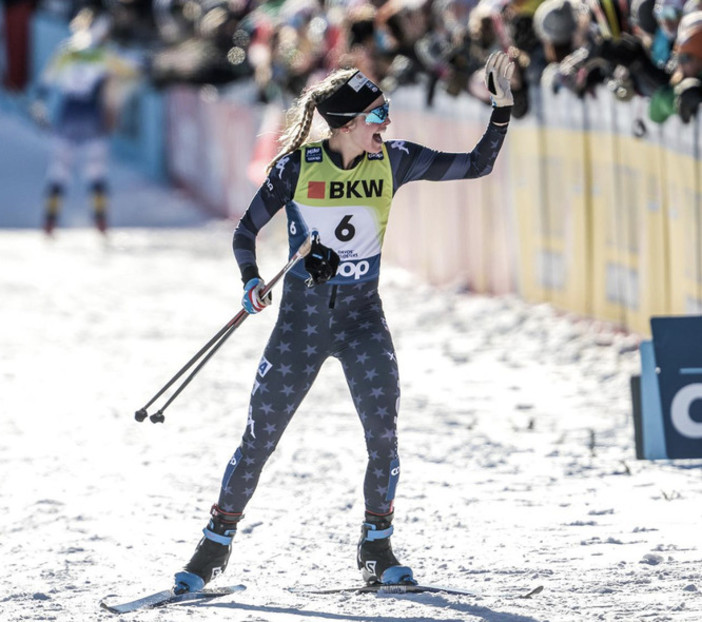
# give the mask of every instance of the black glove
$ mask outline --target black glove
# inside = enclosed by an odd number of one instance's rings
[[[315,232],[312,237],[311,249],[309,253],[305,258],[304,263],[305,270],[311,275],[306,281],[307,287],[323,284],[335,276],[340,262],[340,258],[334,250],[323,245],[319,241],[319,235]]]
[[[702,103],[702,82],[695,78],[686,78],[674,87],[675,99],[675,106],[678,113],[684,123],[688,123],[692,117],[696,115],[698,106]]]

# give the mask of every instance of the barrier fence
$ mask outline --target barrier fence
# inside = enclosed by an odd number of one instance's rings
[[[512,121],[505,146],[492,173],[481,180],[410,184],[397,192],[383,252],[386,260],[410,269],[436,285],[459,284],[481,293],[515,293],[532,302],[549,302],[558,308],[606,321],[647,336],[650,316],[697,313],[702,309],[702,261],[700,255],[700,125],[696,118],[686,126],[676,116],[661,126],[648,121],[645,100],[616,101],[605,88],[583,101],[568,93],[534,92],[531,112],[526,118]],[[274,152],[274,138],[282,118],[280,109],[255,106],[250,87],[242,85],[224,100],[207,96],[207,89],[175,88],[168,93],[168,167],[172,178],[188,188],[220,216],[238,219],[263,177],[263,167]],[[490,108],[471,98],[439,98],[432,110],[425,107],[421,91],[407,88],[393,95],[392,123],[388,136],[415,141],[446,151],[470,150],[485,130]]]

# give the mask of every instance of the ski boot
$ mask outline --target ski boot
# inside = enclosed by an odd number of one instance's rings
[[[97,181],[92,186],[92,201],[94,222],[97,229],[101,234],[107,234],[107,191],[106,184],[101,181]]]
[[[56,213],[52,214],[47,213],[44,218],[43,229],[46,235],[50,237],[53,236],[56,226],[57,222],[57,218]]]
[[[94,221],[96,229],[103,235],[107,233],[107,228],[108,228],[106,216],[104,213],[96,213],[94,216]]]
[[[243,514],[237,513],[228,513],[219,509],[217,505],[213,505],[211,512],[212,517],[207,526],[203,531],[204,537],[200,540],[192,557],[181,572],[175,573],[175,584],[173,589],[176,594],[199,591],[209,582],[224,572],[227,566],[231,552],[231,544],[236,531],[236,527]]]
[[[357,562],[363,578],[369,585],[377,583],[386,584],[415,583],[412,571],[409,567],[401,565],[392,552],[390,540],[393,530],[391,523],[393,518],[393,513],[383,516],[379,516],[366,512],[366,519],[361,528],[361,537],[358,544],[357,553]]]
[[[47,190],[44,216],[43,229],[47,236],[52,236],[56,227],[61,206],[64,191],[61,185],[52,183]]]

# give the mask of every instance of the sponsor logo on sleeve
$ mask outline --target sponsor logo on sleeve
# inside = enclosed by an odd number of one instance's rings
[[[278,172],[278,178],[281,179],[284,173],[286,164],[287,164],[290,159],[290,157],[289,156],[285,156],[280,160],[276,163],[275,168]]]
[[[409,155],[409,150],[406,146],[405,141],[401,140],[391,141],[391,148],[396,149]]]

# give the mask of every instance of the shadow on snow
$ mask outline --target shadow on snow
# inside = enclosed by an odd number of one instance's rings
[[[313,619],[358,622],[429,622],[435,619],[427,616],[413,617],[366,615],[351,615],[319,611],[301,610],[290,607],[255,605],[234,602],[228,603],[210,603],[189,604],[197,608],[208,607],[230,609],[234,609],[265,614],[284,614],[292,616],[298,616],[307,620]],[[452,602],[439,595],[422,595],[421,599],[414,596],[409,597],[420,605],[439,607],[444,610],[450,610],[465,614],[469,614],[487,622],[539,622],[536,618],[523,615],[496,611],[484,606]],[[444,618],[441,622],[465,622],[465,618]],[[398,595],[388,595],[381,598],[396,598]],[[409,596],[403,595],[403,599]]]

